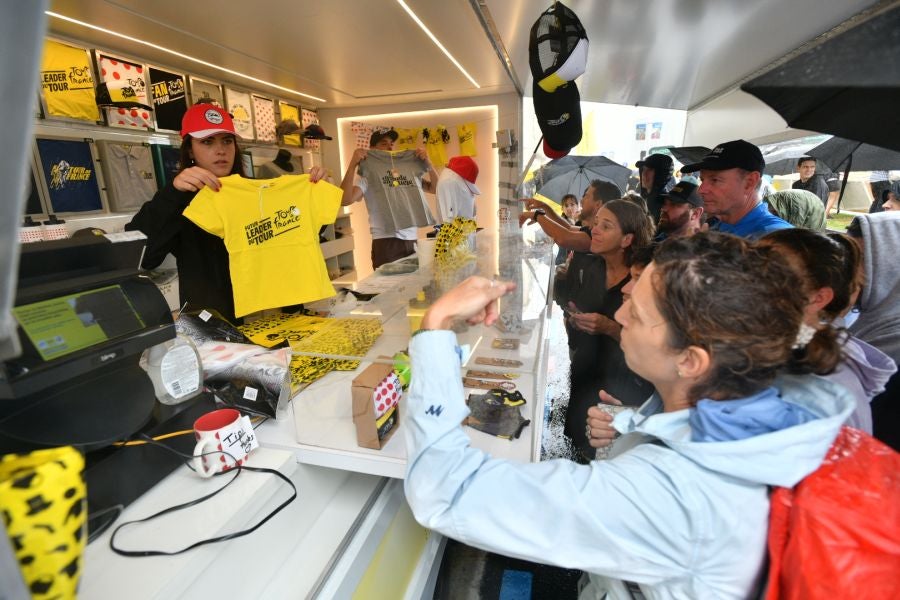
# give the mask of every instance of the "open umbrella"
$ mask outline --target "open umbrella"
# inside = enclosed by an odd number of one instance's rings
[[[832,138],[810,150],[809,154],[837,171],[841,169],[844,173],[837,206],[839,212],[849,173],[854,170],[892,170],[900,167],[900,152],[873,145],[838,137]]]
[[[893,170],[900,169],[900,152],[873,145],[838,137],[833,137],[823,143],[809,150],[808,154],[825,163],[833,170],[843,169],[847,167],[848,160],[852,155],[852,169],[860,171],[883,170]]]
[[[580,198],[592,180],[597,179],[614,183],[624,192],[632,170],[623,166],[603,156],[566,156],[547,163],[534,175],[538,193],[557,202],[566,194],[573,194]]]
[[[761,148],[764,160],[766,164],[765,173],[771,175],[788,175],[797,171],[797,160],[801,157],[809,155],[809,150],[823,141],[828,136],[816,136],[812,138],[805,138],[801,140],[793,140],[771,144]],[[817,161],[816,173],[824,173],[831,171],[823,161]]]
[[[888,125],[896,120],[897,108],[900,104],[900,5],[895,4],[882,11],[874,11],[869,19],[852,28],[831,37],[769,71],[743,84],[741,89],[757,97],[778,112],[791,127],[828,133],[900,151],[900,138],[895,127]]]

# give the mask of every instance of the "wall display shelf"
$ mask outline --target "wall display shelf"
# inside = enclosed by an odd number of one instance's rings
[[[263,424],[260,431],[270,445],[295,452],[302,463],[399,478],[405,474],[406,452],[403,430],[404,400],[400,402],[399,429],[380,451],[358,447],[351,409],[351,382],[369,364],[407,348],[409,338],[429,303],[470,275],[476,274],[518,282],[516,290],[501,301],[501,327],[476,326],[457,333],[458,343],[468,347],[470,353],[459,374],[462,378],[467,369],[490,370],[515,374],[512,381],[528,402],[521,408],[523,416],[531,421],[517,440],[506,440],[467,428],[473,446],[499,457],[526,462],[539,460],[544,414],[548,337],[548,293],[552,268],[552,246],[542,240],[534,243],[524,241],[517,227],[514,232],[503,234],[483,231],[478,234],[474,246],[478,258],[457,268],[437,271],[430,265],[408,274],[388,275],[377,272],[352,287],[363,292],[379,292],[372,300],[349,307],[343,302],[335,316],[376,316],[382,321],[383,333],[363,358],[359,368],[351,372],[332,372],[300,391],[276,420]],[[513,367],[495,367],[476,363],[478,357],[508,359],[522,365]],[[499,349],[491,345],[498,339],[517,341],[517,349]],[[465,388],[466,394],[486,392],[476,388]]]

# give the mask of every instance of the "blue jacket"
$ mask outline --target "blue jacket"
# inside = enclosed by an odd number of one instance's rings
[[[413,376],[404,424],[408,455],[405,494],[416,518],[423,525],[472,546],[518,558],[588,571],[610,598],[631,598],[621,580],[637,582],[648,598],[745,598],[762,573],[767,531],[769,485],[792,486],[817,467],[855,404],[843,388],[820,378],[785,378],[777,383],[783,397],[815,414],[814,421],[732,442],[693,442],[688,410],[657,414],[659,400],[655,397],[637,411],[622,411],[614,423],[624,434],[614,446],[615,458],[582,466],[562,459],[525,465],[497,459],[471,447],[460,422],[468,415],[459,374],[460,364],[452,331],[431,331],[413,337],[410,346]],[[645,443],[648,435],[665,443]]]
[[[735,224],[730,224],[720,221],[711,229],[726,233],[730,233],[737,236],[752,239],[757,239],[771,231],[793,227],[790,223],[771,213],[764,202],[760,202],[748,213]]]

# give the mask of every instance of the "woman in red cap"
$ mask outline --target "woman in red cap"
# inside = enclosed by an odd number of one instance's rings
[[[221,188],[219,178],[235,174],[245,177],[242,165],[237,137],[231,116],[222,108],[212,104],[196,104],[188,109],[182,120],[180,170],[171,182],[157,192],[151,201],[145,203],[125,229],[142,231],[149,238],[141,266],[146,269],[158,267],[169,253],[175,256],[179,277],[180,304],[190,309],[214,309],[229,321],[236,321],[228,254],[222,239],[205,231],[181,215],[197,193],[206,186],[217,192]],[[320,167],[313,167],[309,177],[314,183],[326,173]]]

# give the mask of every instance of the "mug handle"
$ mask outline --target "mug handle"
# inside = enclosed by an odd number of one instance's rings
[[[216,472],[215,467],[211,470],[207,471],[203,461],[204,447],[210,442],[215,442],[215,438],[204,438],[196,443],[193,453],[193,466],[196,473],[204,478],[211,478]]]

